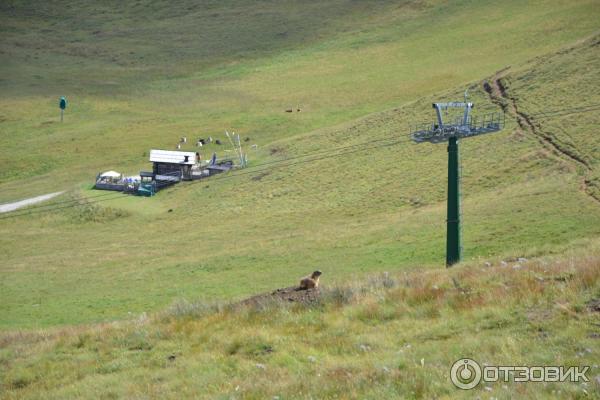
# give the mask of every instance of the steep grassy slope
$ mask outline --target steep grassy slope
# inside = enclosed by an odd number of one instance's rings
[[[600,398],[598,337],[600,290],[600,138],[597,131],[600,102],[600,10],[596,1],[386,1],[188,1],[72,2],[3,1],[0,10],[0,202],[70,188],[50,206],[0,216],[0,398],[456,398]],[[251,168],[197,183],[182,183],[150,199],[106,194],[89,189],[96,171],[110,169],[132,172],[146,169],[149,148],[172,148],[179,137],[221,136],[224,129],[239,131],[259,147],[250,151]],[[465,263],[450,270],[444,270],[446,146],[410,143],[407,124],[432,118],[431,101],[462,99],[466,88],[477,112],[505,111],[508,125],[501,133],[461,141]],[[449,382],[450,365],[462,356],[497,365],[591,365],[589,384],[482,384],[474,391],[460,392]],[[238,308],[222,304],[291,284],[316,266],[324,271],[321,302],[312,305],[268,304]],[[57,96],[65,94],[71,101],[64,124],[57,123]],[[213,145],[203,151],[226,155],[224,148]],[[290,114],[282,110],[298,105],[303,111]]]
[[[600,105],[597,100],[597,84],[598,74],[596,66],[600,38],[596,37],[583,46],[568,47],[554,56],[538,58],[527,72],[518,74],[512,79],[511,75],[504,77],[500,74],[490,80],[489,90],[494,101],[517,120],[520,132],[536,137],[548,153],[569,161],[576,166],[578,174],[582,176],[582,187],[591,196],[600,201],[600,170],[598,164],[600,160],[600,148],[597,141]],[[587,109],[586,116],[578,112]],[[554,84],[545,83],[550,78]],[[578,91],[572,91],[577,86]]]
[[[596,30],[599,12],[595,1],[567,2],[554,0],[534,5],[521,2],[469,1],[363,2],[343,1],[302,3],[266,1],[247,3],[238,1],[178,4],[153,0],[135,3],[100,5],[84,2],[3,2],[0,14],[2,63],[1,70],[0,125],[3,169],[0,173],[0,200],[5,201],[91,179],[96,171],[108,168],[140,170],[149,147],[173,147],[181,134],[204,136],[233,129],[251,137],[259,144],[332,125],[486,76],[503,67],[555,49]],[[57,125],[57,96],[66,94],[71,101],[65,124]],[[285,108],[300,105],[303,112],[291,115],[282,112]],[[27,178],[32,185],[23,186],[21,180]]]
[[[88,197],[90,204],[0,220],[0,328],[51,326],[109,320],[163,307],[180,298],[231,299],[289,284],[317,265],[326,271],[331,282],[342,282],[351,275],[394,268],[441,267],[444,253],[446,152],[444,146],[414,145],[407,140],[407,123],[432,117],[430,102],[439,99],[461,99],[466,86],[479,109],[499,109],[502,102],[485,92],[482,79],[490,82],[495,71],[511,63],[505,92],[521,101],[526,112],[532,99],[554,105],[585,92],[587,104],[600,102],[595,86],[599,72],[597,39],[567,45],[597,29],[597,3],[546,1],[543,6],[513,2],[377,3],[336,2],[306,4],[261,2],[250,11],[244,2],[212,3],[198,8],[175,10],[158,2],[143,2],[131,9],[76,3],[59,9],[57,4],[2,3],[2,84],[0,135],[0,201],[75,186],[61,201]],[[600,233],[600,206],[582,188],[582,179],[593,180],[596,158],[597,136],[580,134],[580,124],[560,126],[589,161],[587,169],[561,154],[554,155],[535,134],[518,127],[515,113],[507,108],[510,125],[503,133],[462,142],[465,254],[468,259],[541,254],[583,245]],[[214,136],[226,128],[235,128],[260,146],[249,154],[253,164],[322,151],[360,143],[390,143],[387,147],[360,145],[357,152],[244,175],[174,187],[151,199],[124,197],[96,203],[88,184],[99,169],[146,169],[148,148],[173,146],[180,136]],[[57,123],[56,98],[66,93],[72,101],[64,124]],[[594,114],[578,114],[587,128],[594,126]],[[523,61],[547,51],[552,55],[532,64]],[[301,113],[285,114],[282,109],[299,104]],[[557,124],[556,120],[538,120],[543,124]]]
[[[137,316],[131,321],[84,327],[27,332],[0,333],[0,391],[5,399],[214,398],[230,399],[317,398],[322,399],[463,398],[600,399],[600,351],[598,347],[600,316],[600,245],[595,240],[584,252],[488,266],[476,263],[449,270],[372,275],[366,280],[323,289],[320,303],[310,306],[270,303],[240,308],[197,302],[182,302],[159,314]],[[449,375],[452,363],[467,356],[484,365],[589,365],[588,383],[488,383],[466,392],[452,386]]]
[[[161,307],[180,297],[231,298],[288,285],[316,265],[327,271],[331,282],[342,282],[351,274],[417,265],[421,267],[442,266],[444,248],[446,151],[443,145],[414,145],[403,139],[407,122],[430,116],[432,99],[461,97],[464,87],[421,99],[407,106],[372,115],[353,122],[276,142],[276,157],[287,157],[397,136],[401,142],[391,146],[374,148],[348,155],[269,170],[260,173],[216,178],[203,184],[181,184],[151,199],[123,198],[75,208],[2,220],[2,247],[6,252],[2,283],[3,326],[37,326],[110,319]],[[509,112],[509,127],[501,133],[462,141],[465,251],[467,258],[488,258],[560,252],[571,246],[585,246],[585,238],[598,236],[600,215],[599,203],[583,190],[577,164],[567,157],[551,154],[533,133],[522,130]],[[569,85],[552,75],[552,62],[533,63],[540,72],[534,83],[551,93],[558,86],[562,97],[574,98],[599,75],[597,63],[584,70]],[[593,38],[568,51],[543,59],[558,62],[563,56],[574,62],[600,58]],[[469,85],[471,99],[482,108],[499,108],[483,87],[492,78]],[[532,66],[527,64],[504,78],[516,82],[531,74]],[[589,93],[589,103],[600,103],[597,93]],[[564,127],[577,136],[578,125]],[[579,113],[584,121],[591,117],[588,113]],[[553,119],[538,119],[543,126]],[[97,195],[83,189],[83,196]],[[519,97],[518,88],[508,90]]]

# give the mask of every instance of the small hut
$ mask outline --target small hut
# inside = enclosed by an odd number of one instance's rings
[[[181,180],[191,180],[192,176],[191,171],[192,167],[196,162],[196,156],[194,152],[160,150],[152,149],[150,152],[150,160],[153,164],[153,174],[156,181],[178,182]]]

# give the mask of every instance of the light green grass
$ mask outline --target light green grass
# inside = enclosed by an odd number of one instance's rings
[[[409,143],[408,123],[431,119],[433,100],[461,100],[467,87],[477,113],[498,109],[482,86],[499,75],[520,110],[531,115],[545,110],[600,103],[599,7],[596,1],[348,1],[241,1],[165,2],[153,0],[107,4],[73,0],[68,2],[1,2],[0,7],[0,197],[2,203],[64,189],[68,192],[48,203],[77,206],[40,213],[39,205],[0,220],[0,398],[240,398],[249,399],[328,398],[359,399],[418,398],[599,398],[598,314],[586,305],[599,298],[600,203],[592,197],[599,191],[597,111],[550,119],[534,118],[537,130],[587,160],[585,167],[553,149],[531,132],[519,128],[510,112],[503,132],[461,141],[464,263],[444,270],[446,171],[446,146]],[[235,172],[202,182],[178,184],[151,198],[111,196],[89,189],[97,171],[112,169],[132,174],[147,169],[150,148],[173,148],[179,137],[221,137],[225,128],[251,138],[250,165],[359,144],[363,151],[250,174]],[[589,384],[499,384],[463,393],[449,383],[450,365],[461,356],[499,365],[591,365]],[[324,271],[322,302],[310,307],[274,304],[232,310],[224,304],[289,285],[316,267]],[[58,123],[57,100],[63,94],[70,100],[64,124]],[[400,140],[394,146],[370,148],[368,144],[386,138]],[[203,153],[225,155],[224,148],[211,144]],[[285,108],[298,106],[302,112],[284,113]]]
[[[543,5],[526,5],[515,1],[500,5],[495,2],[455,2],[451,4],[378,2],[368,6],[340,1],[326,4],[258,3],[250,13],[242,1],[201,7],[181,6],[174,10],[159,2],[141,3],[135,7],[100,12],[100,6],[74,3],[60,16],[40,5],[20,6],[14,11],[2,13],[5,29],[2,47],[8,62],[2,66],[4,98],[0,99],[2,160],[1,200],[17,199],[20,194],[20,179],[42,176],[36,186],[41,190],[91,179],[98,170],[115,167],[135,171],[140,168],[150,147],[173,147],[180,136],[203,136],[221,134],[226,129],[238,131],[261,145],[349,120],[486,76],[501,68],[560,47],[598,29],[596,2],[549,2]],[[64,125],[58,125],[57,97],[64,94],[71,100]],[[139,9],[146,9],[159,24],[152,30],[139,21]],[[86,12],[96,16],[90,21],[78,21],[75,15]],[[300,105],[302,113],[286,114],[284,108]],[[280,31],[291,32],[281,40]]]
[[[488,267],[476,262],[451,270],[370,275],[367,279],[332,287],[325,274],[321,303],[311,306],[266,304],[239,308],[196,301],[180,302],[159,314],[134,316],[129,321],[85,327],[54,329],[32,332],[17,331],[0,333],[0,386],[6,398],[166,398],[318,398],[322,399],[463,398],[483,397],[544,399],[549,398],[599,398],[599,356],[595,326],[600,320],[597,313],[587,308],[587,303],[600,295],[599,242],[591,241],[584,252],[570,252],[560,257],[546,257],[505,265],[494,262]],[[472,391],[462,391],[451,385],[449,373],[452,363],[467,356],[484,365],[589,365],[588,383],[510,383],[482,384]]]
[[[550,63],[524,62],[545,52],[567,47],[597,29],[597,8],[593,2],[548,2],[541,6],[491,2],[413,5],[384,3],[347,9],[345,2],[299,7],[264,2],[264,6],[296,21],[296,28],[307,32],[279,43],[272,29],[254,39],[262,46],[236,48],[240,36],[253,35],[271,25],[270,19],[258,23],[241,3],[221,5],[229,17],[242,21],[229,38],[189,42],[189,36],[205,33],[194,18],[223,12],[199,10],[187,14],[160,8],[155,18],[173,30],[151,33],[112,15],[96,14],[114,33],[99,39],[93,32],[110,30],[86,24],[66,25],[40,7],[30,12],[44,17],[29,18],[20,6],[2,14],[6,34],[1,47],[12,60],[2,67],[14,79],[2,81],[1,163],[0,198],[2,202],[64,188],[73,190],[57,201],[102,194],[88,189],[97,171],[110,169],[131,172],[149,168],[148,149],[173,146],[180,136],[209,136],[231,127],[260,145],[250,155],[252,164],[386,138],[407,138],[407,123],[433,117],[430,102],[440,99],[461,99],[466,86],[478,109],[496,109],[482,88],[482,81],[504,65],[515,64],[508,77],[517,83],[526,78],[543,87],[550,104],[577,99],[584,89],[590,102],[600,102],[597,92],[588,88],[598,75],[598,48],[590,41],[580,42],[573,53],[558,53]],[[354,275],[395,268],[442,268],[444,259],[446,154],[444,146],[403,144],[272,170],[258,181],[249,175],[176,186],[152,198],[125,197],[92,205],[0,220],[0,328],[31,328],[112,320],[162,308],[178,298],[232,299],[290,284],[316,266],[325,270],[337,284]],[[502,133],[462,141],[465,257],[471,259],[562,252],[600,234],[600,207],[580,189],[583,174],[568,160],[550,154],[533,136],[516,132],[513,119]],[[58,124],[54,92],[61,84],[71,101],[64,124]],[[81,37],[60,50],[60,41],[40,38],[67,26]],[[142,45],[155,59],[140,61],[124,50]],[[41,42],[47,43],[37,59],[20,59]],[[49,79],[24,89],[33,70]],[[598,143],[592,136],[580,135],[579,147]],[[516,85],[510,89],[524,98],[531,88]],[[59,72],[71,77],[58,86],[51,82]],[[174,57],[153,34],[174,45]],[[284,108],[300,104],[301,113],[285,114]],[[565,126],[567,134],[578,135],[578,125]],[[123,65],[111,62],[112,52],[125,60]],[[330,26],[323,17],[335,14],[338,18]],[[214,46],[226,47],[230,52],[212,53]],[[589,113],[581,115],[589,126],[594,122]],[[118,35],[119,29],[129,30],[127,37]],[[196,43],[183,49],[179,43]],[[322,14],[304,23],[312,14]],[[564,75],[582,77],[565,80]]]

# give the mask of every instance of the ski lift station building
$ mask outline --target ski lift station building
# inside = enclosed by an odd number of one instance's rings
[[[177,151],[159,150],[153,149],[150,152],[150,160],[153,164],[153,176],[156,181],[171,181],[176,182],[182,180],[192,180],[192,168],[196,163],[196,154],[193,152]]]

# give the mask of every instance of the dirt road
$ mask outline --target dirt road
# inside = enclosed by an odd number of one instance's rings
[[[0,204],[0,213],[4,213],[14,211],[23,207],[46,201],[59,195],[65,192],[63,191],[37,196],[32,198],[26,199],[11,203]]]

